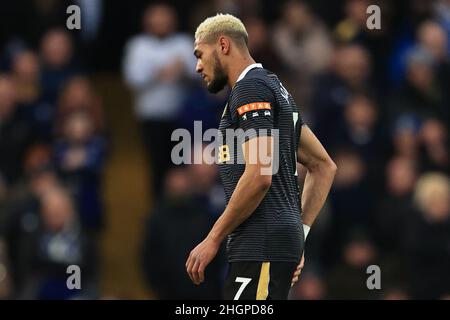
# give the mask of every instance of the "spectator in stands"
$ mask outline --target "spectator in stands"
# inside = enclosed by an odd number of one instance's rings
[[[435,119],[431,119],[422,124],[419,134],[419,138],[421,142],[420,156],[422,171],[434,171],[438,170],[447,174],[450,174],[450,156],[449,151],[448,130],[445,126],[443,120]]]
[[[417,211],[409,217],[404,228],[405,253],[407,264],[407,271],[412,297],[416,299],[438,299],[450,293],[450,277],[447,276],[450,269],[450,181],[447,175],[430,172],[421,176],[417,183],[414,194],[414,200]]]
[[[430,53],[437,64],[448,64],[449,52],[448,43],[448,39],[444,29],[441,25],[434,21],[430,20],[424,22],[420,25],[418,29],[417,34],[419,45],[423,46],[426,50]]]
[[[22,51],[14,55],[12,69],[12,78],[16,87],[18,108],[18,112],[22,121],[26,122],[28,127],[33,133],[32,142],[42,142],[49,143],[52,137],[52,129],[54,113],[54,106],[43,100],[42,87],[40,81],[40,77],[41,71],[37,55],[31,51]]]
[[[75,110],[70,113],[62,120],[63,126],[63,130],[61,138],[55,144],[54,148],[56,165],[63,179],[71,190],[75,197],[83,226],[87,228],[91,231],[97,231],[101,228],[103,221],[103,206],[101,198],[101,177],[106,149],[106,143],[104,138],[98,134],[98,130],[95,126],[94,120],[91,114],[85,110]]]
[[[13,271],[16,282],[16,293],[15,298],[36,299],[64,299],[87,293],[92,285],[93,274],[92,263],[95,261],[90,252],[91,248],[78,224],[76,213],[69,195],[61,188],[51,188],[42,194],[40,200],[40,206],[33,211],[26,211],[18,212],[18,215],[10,225],[6,239],[13,250],[9,252],[13,254]],[[81,293],[69,290],[66,285],[67,275],[66,270],[68,265],[77,264],[83,271],[83,280],[84,284]]]
[[[291,291],[289,298],[295,300],[321,300],[327,298],[327,290],[326,285],[324,279],[320,275],[310,272],[306,272],[302,270],[301,279],[299,280],[299,284],[294,287]]]
[[[22,51],[14,55],[12,67],[12,76],[17,92],[17,99],[20,104],[33,104],[41,97],[41,87],[39,82],[40,72],[38,57],[33,51]]]
[[[263,18],[256,16],[251,16],[244,20],[244,24],[248,33],[248,47],[255,61],[262,64],[267,69],[278,74],[286,72],[285,65],[282,61],[279,55],[280,51],[275,48],[272,43],[272,37],[270,37],[270,31],[269,26]]]
[[[417,178],[417,166],[412,159],[405,157],[397,156],[390,160],[386,169],[386,193],[379,206],[374,222],[377,230],[374,234],[378,240],[379,247],[384,254],[398,254],[401,247],[401,243],[398,234],[398,230],[400,230],[410,215],[412,210],[412,194]]]
[[[347,45],[336,48],[333,57],[330,71],[323,74],[317,79],[312,101],[311,116],[312,125],[315,129],[316,134],[327,147],[334,133],[343,122],[344,109],[353,92],[362,92],[370,94],[372,90],[369,81],[371,66],[368,54],[364,48],[357,45]]]
[[[281,57],[282,62],[287,68],[288,81],[292,83],[289,86],[296,99],[298,105],[302,106],[309,105],[314,76],[325,71],[330,62],[332,54],[332,45],[328,35],[327,31],[322,23],[314,14],[310,8],[306,3],[299,1],[289,1],[283,6],[281,20],[274,29],[273,40],[278,53]]]
[[[377,251],[373,242],[364,231],[360,230],[357,233],[347,232],[347,238],[345,241],[344,250],[340,253],[342,254],[338,263],[333,266],[329,273],[326,274],[328,285],[328,298],[335,299],[338,297],[341,299],[373,299],[378,297],[378,290],[368,290],[367,285],[367,275],[366,271],[368,266],[375,263],[377,255]]]
[[[76,76],[69,79],[64,87],[61,91],[58,102],[57,111],[57,120],[56,131],[59,135],[62,131],[61,125],[68,114],[70,114],[75,111],[85,111],[90,114],[94,123],[95,132],[104,132],[105,126],[102,105],[101,99],[99,97],[94,91],[91,84],[87,78],[80,76]]]
[[[192,51],[192,39],[186,35],[176,31],[177,19],[174,9],[166,4],[151,5],[145,10],[143,18],[143,33],[132,38],[126,45],[123,70],[125,80],[134,93],[134,103],[137,116],[142,125],[144,141],[147,149],[151,167],[152,185],[153,193],[158,196],[162,195],[164,175],[171,165],[171,133],[176,127],[176,122],[184,100],[186,96],[187,83],[186,76],[195,74],[195,61]]]
[[[383,271],[383,280],[387,285],[386,290],[383,294],[385,299],[389,298],[391,294],[398,293],[407,294],[407,280],[405,276],[405,272],[406,263],[402,258],[404,246],[401,231],[410,219],[413,213],[413,193],[418,174],[417,165],[411,158],[397,156],[389,161],[386,170],[386,189],[385,194],[377,208],[377,212],[373,219],[372,230],[380,255],[377,263]]]
[[[3,202],[3,207],[0,203],[0,233],[4,225],[4,221],[7,225],[7,221],[15,215],[17,210],[27,210],[26,208],[33,210],[37,201],[41,194],[51,187],[58,185],[58,179],[51,166],[52,154],[50,147],[44,144],[37,144],[29,146],[24,153],[23,162],[23,170],[23,174],[18,181],[7,190],[7,195]]]
[[[396,118],[405,113],[412,114],[424,121],[427,117],[439,117],[445,119],[446,112],[445,101],[441,88],[434,72],[434,62],[430,53],[421,47],[416,47],[410,51],[407,57],[407,73],[406,80],[402,88],[394,95],[389,104],[389,118],[392,123]]]
[[[334,265],[342,255],[345,248],[348,243],[353,241],[353,235],[364,235],[370,242],[372,237],[371,233],[370,224],[372,220],[376,195],[370,189],[370,184],[367,178],[367,165],[356,151],[344,146],[339,148],[335,154],[334,159],[339,169],[336,174],[335,182],[330,194],[330,201],[333,213],[331,227],[328,235],[329,241],[325,244],[334,250],[328,250],[325,259],[325,265],[330,266]]]
[[[393,128],[392,142],[394,154],[415,160],[417,161],[420,144],[419,138],[420,122],[415,116],[411,115],[402,115],[396,119]]]
[[[17,107],[17,92],[11,77],[0,74],[0,179],[2,179],[6,186],[11,186],[18,180],[22,172],[22,160],[26,148],[29,142],[31,134],[31,130],[23,120],[19,118]]]
[[[445,32],[448,40],[450,40],[450,5],[448,1],[446,0],[437,0],[432,3],[433,9],[433,16],[436,21],[441,25]]]
[[[165,200],[156,207],[149,217],[146,225],[143,245],[143,267],[148,286],[153,290],[159,299],[219,299],[221,295],[221,286],[224,275],[222,267],[223,259],[215,259],[206,275],[206,282],[201,286],[197,287],[193,285],[186,273],[184,263],[192,247],[207,234],[214,221],[213,217],[206,203],[196,200],[193,196],[192,190],[195,185],[189,173],[183,168],[177,168],[170,171],[166,179],[166,193]]]
[[[379,110],[377,104],[367,95],[357,93],[352,95],[345,107],[344,112],[344,121],[337,129],[330,138],[329,142],[334,146],[345,145],[354,149],[362,158],[368,168],[367,178],[371,186],[371,189],[375,192],[382,182],[382,178],[378,173],[383,170],[382,166],[387,157],[388,150],[386,140],[380,126],[379,120]]]
[[[24,267],[22,261],[26,248],[31,245],[29,241],[21,242],[21,236],[19,235],[18,228],[23,228],[27,230],[35,227],[40,206],[39,201],[43,194],[60,186],[59,180],[56,174],[48,165],[51,158],[51,154],[40,146],[33,146],[27,153],[25,157],[25,171],[27,179],[15,185],[9,191],[8,196],[1,208],[0,217],[0,238],[4,239],[6,244],[7,258],[10,262],[10,269],[12,276],[14,290],[13,294],[14,298],[23,288],[24,282]]]
[[[450,113],[449,108],[444,107],[450,105],[450,91],[448,90],[450,81],[450,36],[446,34],[444,28],[436,22],[432,21],[424,21],[419,27],[417,34],[419,45],[423,47],[426,51],[430,53],[433,59],[435,67],[434,71],[438,88],[442,97],[442,121],[446,121],[445,126],[450,127]]]
[[[382,13],[379,17],[380,23],[380,29],[368,29],[368,20],[370,16],[367,11],[370,6],[376,3],[367,0],[347,0],[343,6],[344,12],[344,17],[337,24],[333,32],[333,36],[334,40],[341,44],[358,44],[365,48],[370,56],[370,59],[373,67],[372,72],[373,83],[378,93],[388,93],[390,89],[387,81],[388,77],[388,71],[386,67],[393,42],[392,37],[396,34],[392,32],[392,26],[395,22],[393,18],[394,12],[393,5],[389,2],[377,2],[376,4],[379,8]]]
[[[344,6],[344,16],[342,20],[338,22],[334,31],[334,36],[338,41],[343,42],[350,42],[365,33],[367,28],[366,24],[367,22],[367,15],[366,10],[370,4],[368,0],[346,0]]]
[[[72,40],[69,34],[64,29],[50,29],[43,37],[41,41],[40,55],[42,68],[40,81],[42,88],[43,99],[54,107],[55,107],[59,93],[68,80],[81,72],[79,67],[74,60],[74,50]]]

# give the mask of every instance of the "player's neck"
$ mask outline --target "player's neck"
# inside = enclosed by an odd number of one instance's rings
[[[256,63],[254,59],[249,55],[245,55],[247,56],[240,57],[240,59],[236,59],[236,60],[230,67],[228,75],[228,83],[231,88],[233,88],[236,83],[238,78],[245,69],[246,68],[250,65]]]

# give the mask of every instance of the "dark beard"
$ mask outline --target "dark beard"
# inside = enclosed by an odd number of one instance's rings
[[[228,81],[228,77],[221,66],[218,58],[217,53],[214,53],[214,61],[215,59],[214,71],[213,80],[208,84],[207,89],[208,91],[215,94],[216,93],[222,90],[226,85]]]

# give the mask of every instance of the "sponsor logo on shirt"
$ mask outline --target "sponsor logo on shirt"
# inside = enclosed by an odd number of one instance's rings
[[[240,116],[241,115],[245,113],[250,111],[261,110],[270,110],[271,108],[271,106],[269,102],[258,102],[256,103],[252,103],[244,105],[238,108],[237,109],[237,110]]]

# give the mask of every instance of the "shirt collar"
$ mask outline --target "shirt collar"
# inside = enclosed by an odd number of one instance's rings
[[[242,72],[238,78],[236,82],[238,82],[244,78],[245,76],[251,69],[256,68],[263,68],[262,64],[260,63],[255,63],[246,67]]]

